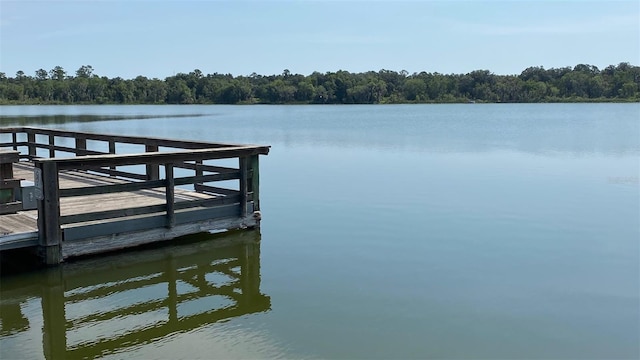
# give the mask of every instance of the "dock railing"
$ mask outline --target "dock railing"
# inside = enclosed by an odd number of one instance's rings
[[[39,240],[48,264],[62,261],[61,243],[99,237],[108,237],[116,226],[118,234],[161,228],[169,229],[211,219],[235,218],[242,221],[230,227],[254,227],[259,220],[259,156],[268,154],[269,146],[226,144],[100,134],[26,127],[0,128],[0,134],[11,134],[11,142],[0,142],[0,148],[10,148],[20,152],[20,158],[33,162],[35,191],[38,202],[38,224]],[[68,198],[143,191],[156,189],[164,193],[164,202],[158,205],[146,206],[128,205],[114,209],[93,211],[76,214],[61,215],[61,202]],[[60,188],[60,175],[78,171],[91,175],[100,174],[118,181],[71,188]],[[186,201],[176,201],[176,187],[191,187],[196,192],[207,196]],[[99,251],[78,247],[73,255]],[[237,167],[228,165],[230,159],[237,159]],[[225,161],[224,167],[214,162],[221,160]],[[178,170],[190,176],[177,176]],[[184,235],[180,231],[176,230],[172,235]],[[119,149],[125,149],[128,153],[119,153]],[[136,153],[136,147],[143,151]],[[118,247],[112,243],[109,248]],[[131,245],[123,243],[123,247]]]

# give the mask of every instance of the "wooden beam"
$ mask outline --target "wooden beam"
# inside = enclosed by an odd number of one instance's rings
[[[109,154],[116,154],[116,144],[114,140],[112,139],[108,141],[108,148]],[[110,170],[115,171],[116,169],[116,167],[111,165]],[[111,176],[115,176],[116,175],[110,174]]]
[[[166,188],[165,192],[166,198],[166,227],[171,228],[175,226],[175,182],[174,177],[173,164],[167,163],[165,166],[165,174]]]
[[[31,156],[35,157],[36,155],[36,145],[35,147],[36,141],[36,137],[34,132],[28,132],[27,134],[28,150],[28,154]]]
[[[239,159],[240,177],[239,181],[240,203],[240,216],[247,216],[247,206],[248,184],[248,161],[247,157],[240,157]]]
[[[39,240],[45,264],[50,265],[58,264],[62,261],[61,252],[61,245],[62,235],[60,225],[59,186],[59,182],[57,164],[49,162],[44,163],[37,161],[36,166],[42,171],[43,191],[44,200],[38,202],[38,208]]]
[[[260,211],[259,187],[260,189],[259,164],[259,155],[252,155],[249,159],[249,166],[251,178],[249,184],[250,191],[253,195],[254,211]]]
[[[147,180],[158,180],[159,178],[159,163],[155,163],[145,162],[146,164],[146,172]],[[157,153],[158,151],[158,146],[154,145],[145,145],[145,152],[148,153]]]
[[[132,233],[131,237],[135,237],[136,232],[158,228],[162,228],[166,230],[166,214],[159,214],[147,216],[129,217],[116,221],[108,221],[92,224],[66,227],[64,231],[65,235],[65,243],[102,236],[110,236],[114,235],[114,229],[118,229],[118,233]],[[175,225],[181,225],[214,219],[239,217],[239,209],[238,204],[229,204],[231,205],[217,206],[212,208],[194,209],[188,209],[179,211],[175,211]],[[127,247],[128,242],[135,242],[134,238],[123,239],[123,243],[113,243],[111,250]]]
[[[235,190],[217,187],[200,184],[195,184],[196,190],[198,192],[200,192],[212,194],[217,194],[229,196],[234,195],[239,195],[239,191]]]
[[[86,140],[86,138],[78,137],[76,137],[75,142],[75,154],[78,155],[87,155]]]
[[[233,146],[234,144],[195,141],[180,140],[151,137],[143,137],[116,135],[100,134],[84,132],[40,128],[34,127],[13,127],[11,128],[0,129],[0,133],[23,132],[32,133],[42,135],[52,135],[60,137],[66,137],[71,138],[82,137],[88,140],[107,141],[113,141],[119,143],[146,145],[146,144],[165,147],[170,147],[178,149],[192,149],[209,148]]]
[[[223,167],[219,166],[203,165],[201,160],[196,160],[196,164],[186,163],[175,164],[173,167],[186,169],[190,170],[194,170],[201,175],[203,171],[219,173],[232,172],[238,171],[238,168]]]
[[[142,181],[146,180],[146,175],[128,172],[117,170],[115,170],[115,167],[108,168],[96,167],[90,167],[83,170],[108,175],[114,177],[121,177],[125,179]]]
[[[96,166],[123,166],[128,165],[151,164],[175,163],[198,160],[209,160],[229,158],[254,155],[260,154],[265,155],[269,153],[269,146],[231,146],[231,147],[170,152],[157,152],[133,154],[113,155],[96,155],[68,158],[64,158],[42,159],[42,161],[51,162],[57,162],[60,170],[76,169],[77,170],[89,169]]]
[[[50,158],[54,158],[55,156],[55,136],[53,135],[49,135],[49,156]]]

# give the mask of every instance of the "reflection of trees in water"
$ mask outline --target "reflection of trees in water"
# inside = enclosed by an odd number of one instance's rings
[[[199,117],[205,114],[175,114],[173,115],[60,115],[38,116],[0,116],[0,125],[5,126],[29,126],[38,125],[74,123],[100,121],[127,120],[140,120],[149,119],[172,118]]]
[[[46,358],[92,358],[153,342],[171,334],[190,331],[205,325],[247,314],[270,310],[270,298],[260,292],[260,265],[259,232],[245,231],[196,242],[79,261],[37,273],[38,286],[30,285],[21,289],[3,289],[0,336],[27,330],[30,322],[22,313],[20,303],[38,292],[42,302],[43,328],[43,350]]]

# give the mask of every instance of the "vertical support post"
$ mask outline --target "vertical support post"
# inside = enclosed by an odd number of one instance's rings
[[[55,156],[55,136],[53,135],[49,135],[49,158],[54,158]]]
[[[169,163],[165,163],[165,168],[166,196],[166,227],[171,228],[175,226],[175,182],[174,177],[173,164]]]
[[[18,133],[14,132],[13,131],[12,136],[13,150],[15,151],[19,150],[17,148],[17,134]]]
[[[39,243],[44,263],[48,265],[55,265],[62,261],[61,249],[62,235],[60,224],[59,182],[57,164],[49,161],[42,162],[36,160],[35,165],[41,172],[42,182],[42,191],[43,199],[38,202],[38,223]]]
[[[147,180],[158,180],[159,178],[159,165],[157,164],[147,164],[146,167],[146,174]],[[146,146],[145,144],[145,151],[148,152],[157,152],[158,150],[158,146],[156,145],[151,145],[147,144]]]
[[[247,216],[248,187],[248,159],[244,156],[239,156],[239,163],[240,177],[239,181],[240,209],[240,216],[243,217]]]
[[[28,149],[28,153],[32,158],[37,156],[36,155],[36,145],[35,147],[36,141],[36,137],[35,133],[30,130],[27,134]]]
[[[195,176],[203,176],[203,169],[200,167],[199,166],[203,165],[203,160],[196,160],[195,163],[196,165]]]
[[[196,160],[195,163],[195,176],[198,177],[205,175],[201,167],[203,164],[203,160]],[[194,184],[194,190],[197,191],[198,191],[198,186],[196,185],[201,183],[197,181]]]
[[[109,140],[108,145],[109,154],[116,154],[116,145],[114,140]],[[110,169],[112,170],[116,170],[116,166],[111,166]],[[115,175],[110,175],[113,176]]]
[[[115,154],[116,152],[116,145],[114,140],[109,140],[108,144],[108,148],[109,154]]]
[[[259,177],[259,155],[256,154],[251,156],[249,161],[250,175],[249,190],[252,194],[253,206],[253,211],[259,211],[260,209],[259,189],[260,185],[259,184],[260,180]]]
[[[43,350],[45,359],[61,359],[66,358],[66,321],[64,291],[61,268],[54,268],[46,270],[45,279],[42,285],[41,303],[43,320],[42,332],[43,338]]]
[[[78,156],[86,155],[86,138],[76,138],[75,141],[75,155]]]

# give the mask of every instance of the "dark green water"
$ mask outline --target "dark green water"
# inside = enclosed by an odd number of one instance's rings
[[[30,123],[73,130],[273,145],[270,155],[261,159],[261,191],[263,219],[261,233],[228,236],[71,263],[55,270],[2,277],[0,358],[68,358],[101,356],[109,358],[456,358],[630,359],[639,357],[640,317],[640,104],[602,104],[340,106],[160,106],[0,107],[0,126]]]

